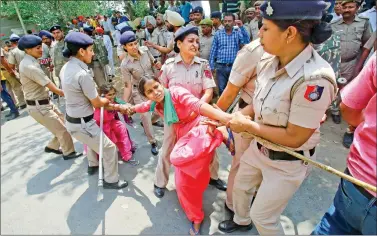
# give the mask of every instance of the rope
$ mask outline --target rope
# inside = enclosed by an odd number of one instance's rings
[[[281,145],[277,144],[271,142],[261,138],[251,133],[246,132],[242,132],[241,135],[246,138],[253,138],[258,142],[265,146],[269,145],[273,147],[277,150],[285,152],[301,160],[328,172],[335,175],[363,188],[373,192],[377,193],[377,191],[376,186],[366,183],[353,177],[335,169],[331,167],[306,157]]]

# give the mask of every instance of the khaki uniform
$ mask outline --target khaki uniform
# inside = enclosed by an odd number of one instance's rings
[[[264,52],[259,40],[256,40],[244,46],[239,52],[233,65],[231,73],[230,72],[229,82],[238,87],[241,88],[241,96],[239,104],[237,104],[234,110],[234,113],[240,110],[250,104],[253,104],[253,100],[255,88],[255,82],[257,75],[257,66]],[[226,203],[228,207],[233,210],[233,197],[232,195],[234,183],[234,179],[236,175],[239,168],[240,158],[249,146],[252,139],[248,138],[243,138],[239,133],[234,133],[235,145],[235,156],[233,156],[231,166],[229,173],[227,184],[227,194]]]
[[[356,62],[361,52],[362,46],[367,42],[371,35],[371,29],[370,24],[368,19],[363,17],[355,16],[354,21],[349,25],[344,22],[343,18],[331,23],[332,29],[340,35],[341,45],[341,55],[340,76],[346,78],[348,82],[353,79],[354,71],[356,64]]]
[[[254,19],[244,25],[252,40],[252,41],[259,38],[258,33],[259,33],[258,22],[257,18],[254,18]]]
[[[91,115],[94,113],[94,109],[90,101],[98,96],[95,83],[87,65],[75,57],[72,57],[63,67],[60,74],[62,81],[62,88],[65,94],[66,102],[66,114],[74,118],[81,118],[81,124],[76,124],[66,121],[66,126],[71,135],[82,143],[87,145],[88,147],[87,155],[89,166],[99,166],[97,155],[99,153],[100,135],[101,130],[94,119],[85,122],[83,118]],[[118,169],[118,157],[116,154],[116,145],[103,133],[103,157],[104,179],[107,183],[114,183],[119,180]]]
[[[158,45],[164,47],[168,47],[169,43],[174,42],[174,33],[170,32],[164,27],[161,31],[158,38]],[[166,58],[162,58],[162,62],[163,62],[167,59],[175,56],[175,52],[173,51],[168,54],[163,56]]]
[[[211,37],[207,37],[202,35],[199,37],[200,49],[199,47],[200,57],[201,58],[208,60],[209,60],[210,53],[213,40],[214,37],[212,33],[210,36]]]
[[[277,57],[265,53],[262,57],[257,70],[258,75],[253,103],[255,114],[255,121],[260,124],[284,128],[290,123],[298,126],[316,130],[306,143],[295,150],[302,150],[305,156],[314,159],[315,153],[309,151],[317,146],[320,141],[320,134],[319,130],[320,122],[327,108],[335,97],[336,91],[335,75],[330,65],[320,57],[316,51],[309,45],[285,67],[278,70],[279,61]],[[257,142],[253,140],[248,148],[241,157],[239,169],[234,180],[233,197],[233,206],[235,213],[234,222],[241,225],[248,225],[252,221],[261,235],[280,235],[285,234],[280,224],[280,216],[293,195],[300,186],[309,172],[308,164],[300,160],[295,161],[275,160],[270,159],[268,153],[275,149],[270,146],[263,146],[258,148]],[[250,203],[252,195],[257,185],[261,186],[250,210]]]
[[[55,137],[48,143],[47,147],[48,147],[58,151],[60,146],[64,155],[68,155],[75,151],[72,138],[71,137],[64,125],[64,117],[57,107],[50,102],[46,105],[40,105],[39,101],[49,99],[48,89],[46,87],[51,81],[44,73],[39,65],[39,61],[31,56],[26,54],[19,67],[21,81],[26,101],[34,101],[37,105],[27,105],[27,110],[31,117],[32,117],[39,123],[47,128]]]
[[[16,106],[22,106],[26,104],[25,101],[21,83],[19,79],[15,76],[11,75],[7,70],[3,69],[2,70],[3,75],[6,79],[6,85],[8,89],[13,101]],[[16,53],[19,55],[15,56],[13,54],[13,62],[18,63],[14,65],[16,65],[17,69],[21,61],[24,56],[22,56],[22,58],[18,58],[16,61],[16,57],[20,56],[21,54]],[[9,59],[10,51],[9,53],[5,53],[3,49],[1,48],[2,53],[5,57],[9,64]]]
[[[214,88],[216,85],[211,74],[207,60],[195,57],[192,63],[188,69],[185,66],[179,53],[175,58],[169,58],[165,63],[161,69],[160,76],[159,78],[164,87],[168,88],[172,86],[179,86],[184,88],[191,92],[196,97],[200,99],[203,95],[205,90],[210,88]],[[170,155],[176,142],[176,136],[172,126],[164,125],[164,138],[160,153],[155,175],[155,185],[158,187],[163,188],[167,185],[169,178],[169,173],[171,164],[170,161]],[[218,179],[218,172],[219,166],[218,157],[216,153],[210,167],[211,175],[211,179]]]
[[[44,72],[49,78],[52,82],[53,80],[54,84],[56,84],[53,77],[51,72],[49,70],[49,66],[50,66],[52,62],[51,56],[51,50],[52,48],[47,46],[46,44],[42,44],[43,53],[41,58],[39,60],[41,67]]]
[[[61,82],[61,78],[59,77],[60,73],[61,70],[64,65],[68,60],[68,58],[64,57],[62,52],[65,46],[64,39],[60,40],[62,41],[57,41],[51,49],[51,54],[52,62],[54,66],[55,76],[60,78],[59,79],[60,83]]]
[[[147,35],[147,40],[155,44],[158,44],[159,34],[160,36],[161,31],[162,30],[156,27],[152,33],[152,34]],[[153,56],[153,57],[159,61],[161,61],[161,53],[157,50],[151,47],[148,47],[148,48]]]
[[[139,51],[141,55],[140,60],[128,55],[124,58],[121,64],[122,82],[127,87],[131,86],[132,90],[131,101],[134,104],[138,104],[147,100],[143,95],[138,92],[138,86],[140,79],[142,75],[147,75],[156,76],[156,72],[157,73],[153,67],[153,57],[149,52],[147,47],[140,47]],[[151,114],[148,112],[140,114],[145,133],[150,143],[156,143],[153,130],[151,119]]]
[[[25,55],[25,52],[20,50],[18,47],[15,47],[11,49],[8,55],[8,57],[7,59],[9,64],[15,65],[17,71],[19,70],[19,66],[21,62]]]

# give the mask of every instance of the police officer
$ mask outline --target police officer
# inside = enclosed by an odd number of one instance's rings
[[[255,81],[257,77],[257,66],[264,52],[263,48],[260,43],[259,39],[258,39],[246,45],[239,51],[232,68],[227,86],[216,104],[221,110],[226,111],[230,109],[232,105],[240,92],[240,97],[233,111],[233,113],[239,112],[247,106],[253,104],[253,100],[255,89]],[[233,156],[227,183],[227,194],[225,207],[229,212],[233,214],[233,195],[232,195],[234,180],[240,165],[240,159],[243,154],[250,145],[251,139],[243,137],[239,133],[234,133],[235,145],[235,155]]]
[[[63,66],[60,74],[62,81],[62,88],[66,97],[66,126],[68,131],[78,140],[88,146],[87,156],[89,165],[87,174],[92,175],[98,171],[98,164],[97,154],[99,153],[100,135],[101,131],[93,117],[94,110],[93,107],[99,108],[104,106],[108,109],[126,112],[124,105],[114,104],[110,104],[108,99],[100,97],[97,92],[95,83],[87,65],[91,62],[93,55],[93,48],[94,40],[88,35],[78,32],[73,32],[68,34],[65,40],[67,46],[64,52],[64,56],[71,59]],[[128,186],[127,182],[119,180],[116,147],[112,141],[104,135],[103,138],[103,148],[104,188],[113,189],[120,189]]]
[[[199,35],[200,49],[199,48],[200,56],[200,57],[204,59],[209,60],[210,52],[214,36],[212,32],[213,21],[208,18],[204,18],[206,19],[201,20],[199,24],[200,24],[202,34]]]
[[[215,12],[212,12],[210,17],[213,22],[214,33],[215,33],[220,30],[225,28],[224,27],[222,24],[221,17],[222,16],[221,12],[217,11],[213,11]]]
[[[41,30],[38,35],[42,40],[42,52],[43,50],[42,57],[39,59],[41,67],[44,72],[50,79],[52,81],[56,84],[53,77],[51,73],[53,68],[51,66],[51,60],[52,62],[51,56],[52,42],[54,41],[54,37],[53,36],[50,32],[45,30]]]
[[[40,37],[33,35],[25,35],[20,39],[18,48],[26,53],[24,59],[21,61],[19,69],[21,82],[23,86],[28,112],[36,121],[47,128],[54,136],[54,137],[45,148],[45,152],[59,154],[63,154],[64,161],[81,156],[82,154],[75,151],[72,138],[68,132],[64,125],[64,119],[63,115],[60,111],[49,99],[48,91],[64,96],[64,92],[55,86],[41,68],[38,60],[42,55],[42,41]]]
[[[245,131],[250,132],[270,141],[287,147],[309,158],[315,158],[316,148],[320,141],[319,125],[325,112],[334,98],[337,90],[334,72],[330,65],[314,50],[310,43],[320,44],[329,38],[332,34],[331,27],[326,23],[319,23],[327,4],[323,1],[317,0],[300,2],[275,0],[264,2],[261,7],[261,13],[263,17],[263,25],[260,31],[260,41],[265,53],[258,64],[256,86],[252,105],[245,107],[250,111],[243,113],[254,118],[255,122],[240,113],[235,113],[229,124],[230,128],[237,133]],[[261,235],[283,235],[284,231],[280,224],[280,215],[309,172],[308,164],[284,152],[280,152],[271,146],[263,145],[252,139],[248,148],[241,157],[239,168],[234,181],[233,198],[234,218],[220,223],[218,228],[224,232],[232,232],[236,230],[248,230],[252,228],[252,221]],[[257,185],[261,185],[258,192],[250,211],[250,199]]]
[[[258,19],[256,19],[256,11],[254,7],[252,7],[245,10],[246,19],[247,23],[244,24],[245,27],[250,36],[251,41],[252,41],[258,38],[258,34],[259,30],[258,25]]]
[[[84,33],[90,36],[94,41],[93,48],[94,52],[94,56],[91,63],[87,66],[93,70],[94,78],[95,81],[98,87],[99,87],[106,82],[105,73],[105,67],[109,62],[108,58],[107,57],[107,50],[101,37],[96,37],[93,35],[94,27],[90,26],[88,27],[84,27]]]
[[[19,36],[13,33],[10,37],[11,47],[7,55],[4,55],[6,60],[7,60],[8,64],[13,71],[12,73],[6,70],[3,71],[3,75],[6,79],[6,82],[9,92],[13,92],[12,95],[14,95],[13,99],[15,104],[19,109],[23,109],[26,108],[26,105],[23,92],[22,90],[22,86],[18,77],[18,71],[19,65],[25,54],[23,51],[19,50],[17,46],[18,44]]]
[[[160,69],[161,64],[157,61],[149,51],[147,47],[139,47],[136,39],[136,35],[131,31],[127,31],[122,34],[120,39],[120,43],[127,52],[127,56],[125,58],[122,62],[120,67],[122,75],[122,80],[124,84],[124,90],[123,99],[128,103],[131,99],[133,104],[137,104],[141,103],[145,101],[144,95],[140,94],[137,87],[141,76],[146,75],[157,76],[157,72],[156,68]],[[151,146],[151,151],[154,156],[158,154],[157,142],[154,136],[151,117],[151,113],[142,113],[141,116],[141,120],[144,131],[146,135]]]
[[[158,39],[160,32],[160,30],[156,28],[156,23],[157,25],[156,19],[152,16],[146,16],[145,15],[144,20],[146,27],[146,42],[151,42],[149,43],[157,44],[158,43]],[[147,45],[150,50],[155,59],[156,59],[159,61],[161,61],[161,52],[152,47],[148,46],[148,43],[144,43],[146,47]]]
[[[195,56],[199,48],[198,28],[193,26],[187,26],[185,27],[181,27],[175,34],[175,40],[174,49],[177,54],[175,58],[170,58],[166,61],[161,70],[159,79],[164,86],[168,88],[172,86],[180,86],[185,88],[189,91],[196,97],[207,103],[211,101],[213,94],[213,89],[216,85],[211,74],[207,60]],[[170,160],[170,154],[176,142],[175,138],[175,134],[172,126],[164,125],[164,139],[156,170],[154,190],[155,195],[160,198],[164,196],[165,188],[169,180]],[[210,184],[221,190],[226,191],[226,185],[222,180],[218,178],[218,170],[219,168],[218,157],[216,154],[211,165],[211,177]],[[195,119],[197,115],[194,111],[188,119]],[[196,52],[191,49],[195,48]]]
[[[343,17],[334,22],[330,23],[334,31],[340,34],[341,40],[341,55],[340,76],[344,78],[349,82],[358,75],[361,69],[357,70],[355,69],[356,67],[357,61],[362,50],[362,48],[371,36],[371,27],[368,19],[362,16],[358,16],[357,12],[360,6],[360,0],[347,0],[342,2],[342,9],[343,7],[342,15]],[[348,148],[350,147],[353,141],[353,134],[356,127],[349,126],[343,137],[343,145]]]
[[[61,29],[60,25],[54,25],[48,30],[52,33],[55,40],[55,43],[50,52],[51,52],[52,64],[53,67],[55,72],[55,76],[58,77],[59,81],[59,86],[60,88],[61,78],[58,76],[60,75],[60,71],[63,66],[68,60],[68,59],[63,56],[62,52],[64,48],[64,33]]]

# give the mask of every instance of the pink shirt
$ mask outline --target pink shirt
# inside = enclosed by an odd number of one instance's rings
[[[376,144],[377,146],[376,137],[376,116],[377,112],[376,95],[377,88],[376,79],[376,52],[374,54],[360,73],[352,82],[343,89],[341,93],[342,101],[348,108],[364,110],[364,121],[359,125],[355,131],[353,144],[350,149],[347,163],[350,173],[356,178],[360,180],[376,186],[377,185],[376,176]],[[369,191],[372,195],[376,197],[376,193]]]

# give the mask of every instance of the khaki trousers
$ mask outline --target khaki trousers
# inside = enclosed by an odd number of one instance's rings
[[[101,131],[94,119],[86,123],[82,119],[81,124],[74,124],[66,121],[67,128],[71,135],[79,141],[88,146],[87,155],[89,166],[98,166],[99,164],[97,157],[97,154],[99,154],[100,134]],[[114,183],[119,180],[118,169],[118,157],[115,144],[103,133],[103,160],[104,176],[104,180],[108,183]]]
[[[12,98],[13,99],[16,106],[22,106],[26,104],[25,101],[21,83],[15,76],[11,76],[8,71],[3,71],[3,74],[6,79],[7,83],[6,84],[7,87],[9,92],[11,92]]]
[[[283,235],[284,231],[280,223],[280,216],[286,207],[289,201],[300,186],[307,175],[309,171],[308,166],[301,161],[273,161],[259,151],[255,140],[253,140],[250,146],[243,154],[240,161],[240,166],[234,181],[233,196],[233,206],[235,214],[234,218],[234,222],[241,225],[246,225],[252,222],[256,227],[260,235]],[[257,196],[250,210],[251,199],[253,195],[255,187],[260,184]],[[305,151],[305,156],[309,157],[308,151]],[[311,158],[316,157],[314,154]]]
[[[240,163],[240,159],[241,157],[250,145],[252,138],[244,138],[238,133],[233,133],[235,142],[235,156],[233,156],[231,165],[228,177],[227,185],[227,189],[226,194],[227,192],[226,205],[227,205],[229,209],[233,210],[233,189],[235,177],[238,171]],[[240,110],[238,104],[235,106],[233,114],[234,113]]]
[[[48,129],[55,137],[48,143],[47,147],[58,150],[60,146],[64,155],[68,155],[75,151],[72,138],[64,125],[64,117],[63,115],[56,106],[50,103],[51,104],[45,105],[27,106],[27,110],[31,117],[32,117],[39,123]]]
[[[353,79],[355,67],[357,62],[357,59],[355,59],[349,62],[342,62],[340,65],[340,76],[345,78],[346,79],[348,83]]]
[[[104,69],[99,62],[100,61],[93,61],[93,68],[94,80],[98,87],[99,87],[107,82],[106,81]]]
[[[141,113],[140,115],[141,121],[143,125],[144,131],[146,135],[149,142],[150,143],[156,143],[154,136],[153,128],[151,118],[151,113],[149,112],[145,112],[147,113]],[[139,104],[145,101],[138,91],[137,92],[137,88],[133,88],[132,93],[132,100],[134,104],[134,105]]]
[[[176,142],[176,135],[173,126],[168,126],[166,123],[164,126],[164,132],[163,143],[160,152],[155,174],[155,185],[161,188],[165,188],[168,183],[171,163],[170,162],[170,155],[173,149]],[[217,180],[218,178],[219,163],[217,154],[216,152],[210,167],[211,178]]]

